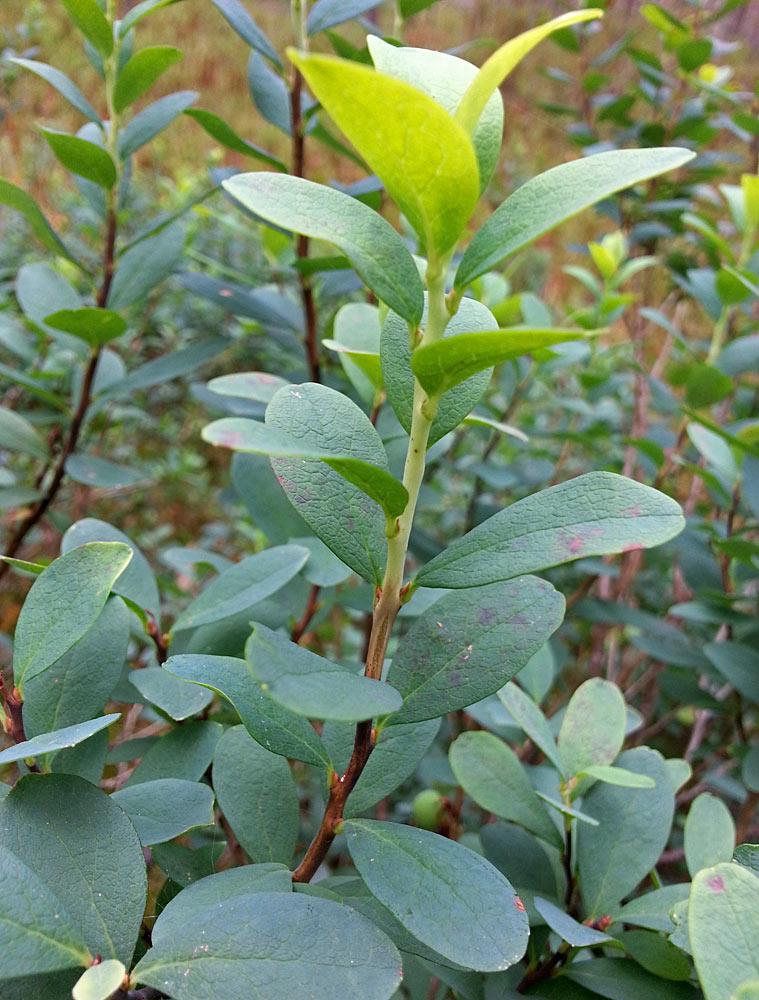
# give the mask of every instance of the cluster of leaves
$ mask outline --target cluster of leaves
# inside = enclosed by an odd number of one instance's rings
[[[240,136],[186,91],[162,98],[129,118],[134,104],[181,54],[166,45],[133,51],[135,26],[171,0],[142,0],[119,22],[113,0],[62,0],[103,79],[104,116],[60,70],[28,59],[15,62],[43,77],[88,120],[77,135],[43,130],[54,155],[72,172],[94,222],[90,244],[62,240],[27,193],[3,180],[0,195],[59,262],[22,267],[14,286],[25,324],[0,325],[1,345],[18,359],[0,421],[0,447],[20,456],[1,488],[5,508],[22,507],[3,564],[34,578],[13,634],[13,671],[2,682],[7,739],[0,790],[0,921],[10,932],[0,958],[2,996],[78,1000],[359,995],[368,998],[650,997],[749,1000],[759,994],[759,847],[750,844],[759,790],[757,619],[759,186],[755,172],[724,184],[729,158],[710,148],[724,128],[755,157],[757,121],[713,56],[705,14],[681,22],[653,3],[641,11],[660,35],[661,58],[625,40],[586,65],[571,133],[589,155],[554,167],[516,189],[469,239],[465,231],[498,163],[504,114],[498,87],[524,56],[549,35],[585,54],[602,10],[570,13],[507,42],[479,68],[453,55],[399,45],[403,22],[432,2],[400,0],[387,38],[363,18],[380,0],[293,0],[295,51],[282,58],[239,0],[211,0],[250,48],[248,78],[255,107],[291,140],[290,164]],[[136,220],[129,158],[185,112],[219,143],[271,169],[213,174],[269,263],[273,284],[252,286],[223,266],[181,274],[184,288],[265,332],[277,370],[226,372],[195,391],[220,416],[202,430],[205,441],[232,450],[230,516],[243,504],[255,527],[253,552],[233,562],[210,547],[164,550],[162,562],[196,584],[191,601],[159,583],[145,554],[120,528],[93,517],[66,522],[58,558],[25,562],[16,556],[54,508],[67,481],[115,489],[139,483],[140,473],[88,452],[120,403],[217,357],[233,337],[212,336],[128,370],[123,362],[153,290],[184,258],[181,214]],[[561,318],[515,282],[531,242],[599,201],[619,228],[589,244],[586,264],[567,267],[583,298]],[[349,187],[306,180],[306,147],[317,142],[364,168],[367,178]],[[613,59],[631,59],[639,77],[616,94]],[[369,31],[364,50],[333,29],[354,17]],[[402,235],[379,213],[385,193],[400,216]],[[338,55],[309,54],[313,35],[322,35]],[[656,106],[655,123],[634,115],[637,100]]]

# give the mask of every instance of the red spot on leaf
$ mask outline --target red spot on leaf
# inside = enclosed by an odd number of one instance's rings
[[[234,296],[232,290],[228,289],[222,289],[219,291],[219,295],[226,298]]]
[[[725,891],[725,885],[722,877],[718,875],[708,879],[706,884],[711,891],[717,893]]]
[[[518,894],[515,898],[515,904],[518,910],[525,913],[525,907]]]
[[[582,536],[578,535],[570,540],[567,545],[569,552],[575,555],[580,553],[582,551],[584,540]]]
[[[632,517],[636,518],[641,516],[642,512],[641,506],[637,503],[634,507],[621,511],[622,514]]]
[[[241,432],[233,431],[222,431],[218,436],[218,443],[230,448],[237,448],[243,444],[243,436]]]

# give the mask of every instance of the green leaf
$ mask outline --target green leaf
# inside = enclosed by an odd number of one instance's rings
[[[286,174],[287,169],[284,163],[265,150],[249,142],[241,137],[222,119],[217,115],[205,109],[193,109],[185,112],[190,117],[199,123],[205,132],[222,145],[231,150],[257,159]]]
[[[206,785],[195,782],[172,778],[163,778],[126,787],[110,796],[131,819],[144,847],[173,839],[194,827],[212,825],[214,821],[213,809],[214,797],[212,789]]]
[[[498,870],[485,859],[459,844],[430,832],[393,823],[370,820],[350,820],[345,823],[346,838],[353,861],[373,895],[386,906],[411,934],[446,958],[475,971],[502,971],[519,961],[525,952],[529,930],[526,912],[510,884]]]
[[[280,862],[289,866],[292,862],[298,839],[300,824],[300,810],[296,785],[286,759],[267,750],[251,738],[242,725],[226,731],[218,746],[214,757],[212,781],[218,804],[237,839],[252,861]]]
[[[351,19],[355,18],[379,5],[383,0],[317,0],[309,12],[306,26],[308,34],[312,36]]]
[[[107,1000],[120,987],[126,973],[126,968],[119,960],[109,959],[95,966],[89,967],[75,985],[72,992],[73,1000]]]
[[[115,541],[124,543],[132,549],[132,559],[112,587],[112,592],[122,596],[150,612],[156,619],[160,621],[160,600],[154,574],[147,560],[129,536],[106,522],[93,518],[85,518],[72,524],[64,534],[61,544],[62,554],[91,541]]]
[[[219,723],[206,720],[194,720],[173,729],[146,748],[139,763],[125,783],[125,787],[166,778],[172,778],[193,783],[201,779],[210,766],[223,731]]]
[[[316,97],[380,179],[422,239],[431,257],[442,255],[454,246],[471,216],[479,194],[479,172],[473,146],[467,134],[434,100],[410,85],[361,65],[332,57],[300,54],[290,51],[289,55],[303,74]]]
[[[298,177],[265,173],[237,174],[223,183],[223,187],[247,209],[280,227],[333,244],[344,253],[366,285],[382,300],[409,322],[417,325],[421,319],[423,307],[423,290],[416,264],[399,235],[379,214],[361,202],[339,191]]]
[[[500,86],[506,77],[533,48],[552,33],[578,23],[604,16],[603,11],[595,8],[569,12],[533,29],[528,30],[505,43],[485,62],[468,87],[461,100],[454,116],[456,120],[469,135],[473,133],[491,96]]]
[[[386,520],[379,506],[359,488],[321,461],[273,458],[272,466],[289,501],[312,530],[341,560],[366,579],[379,585],[383,579],[387,555]],[[321,385],[309,383],[299,386],[289,386],[275,394],[266,411],[266,426],[297,438],[304,446],[340,453],[381,468],[387,468],[387,457],[379,436],[364,412],[346,397]]]
[[[759,875],[759,845],[755,844],[741,844],[735,848],[732,860],[736,863]]]
[[[139,483],[145,483],[146,476],[139,471],[121,466],[96,456],[76,454],[67,457],[64,467],[66,474],[75,481],[91,487],[113,489],[119,489],[134,486]]]
[[[496,693],[518,725],[545,755],[563,778],[567,776],[550,727],[538,705],[514,683],[509,683]]]
[[[245,655],[252,676],[269,696],[291,712],[310,718],[350,722],[357,722],[393,712],[401,706],[401,695],[388,684],[356,674],[353,670],[332,662],[310,651],[262,625],[254,623],[252,633],[246,644]]]
[[[173,627],[174,633],[221,620],[253,606],[278,591],[301,570],[309,555],[308,549],[294,544],[275,547],[245,558],[215,578],[176,620]]]
[[[116,272],[108,295],[107,306],[113,310],[122,309],[144,299],[150,291],[173,272],[183,254],[184,246],[184,233],[178,224],[167,227],[154,236],[144,240],[124,252],[119,259]],[[127,376],[123,383],[112,389],[133,387],[138,372],[160,370],[161,363],[168,365],[169,359],[159,358],[147,363]],[[201,353],[205,347],[218,342],[213,339],[176,352],[169,361],[178,366],[181,360]],[[154,384],[143,379],[138,387]]]
[[[76,776],[61,774],[40,775],[32,774],[20,780],[0,806],[0,842],[24,864],[32,867],[37,877],[54,893],[80,933],[91,954],[130,962],[146,903],[147,887],[145,863],[138,837],[132,824],[111,798],[90,783]]]
[[[679,167],[694,157],[691,151],[674,147],[658,149],[616,150],[600,153],[559,165],[525,183],[501,205],[474,237],[466,251],[456,273],[455,284],[457,289],[464,289],[474,280],[563,221],[611,195],[666,171]]]
[[[120,542],[91,542],[59,557],[36,579],[26,599],[16,626],[14,657],[14,676],[16,685],[23,691],[24,682],[48,669],[92,628],[104,607],[112,586],[132,557],[132,549]]]
[[[237,33],[247,44],[280,66],[281,61],[275,49],[239,0],[211,0],[214,4]]]
[[[367,43],[376,70],[412,85],[432,98],[453,116],[463,95],[478,73],[478,69],[470,63],[449,53],[405,46],[399,47],[388,43],[376,35],[368,35]],[[480,194],[484,191],[497,165],[501,149],[504,115],[502,98],[496,90],[488,100],[472,134],[472,141],[478,162],[480,178]]]
[[[702,869],[694,878],[688,905],[687,920],[690,943],[701,986],[706,1000],[732,1000],[733,994],[744,982],[759,978],[759,880],[747,870],[733,863],[722,863],[710,868]]]
[[[122,671],[129,639],[130,615],[121,599],[111,598],[92,628],[44,673],[27,681],[24,687],[23,722],[27,738],[35,737],[87,721],[100,714],[113,693]]]
[[[0,985],[3,981],[88,965],[91,959],[79,929],[48,886],[25,864],[4,846],[0,844],[0,923],[4,926],[3,948],[0,954]]]
[[[670,915],[674,908],[686,898],[690,888],[689,883],[680,883],[664,887],[635,898],[620,908],[614,908],[610,913],[616,925],[626,924],[671,934],[675,926],[673,919]]]
[[[653,779],[645,775],[641,775],[621,768],[603,765],[587,765],[578,777],[589,777],[613,785],[630,788],[651,788],[656,786]]]
[[[260,685],[254,680],[246,661],[231,657],[193,654],[171,656],[163,667],[178,677],[210,688],[225,696],[239,714],[242,723],[257,742],[274,753],[320,766],[331,767],[331,761],[321,741],[311,725],[304,719],[284,709],[261,691]]]
[[[616,1000],[693,1000],[694,990],[690,984],[672,982],[653,975],[633,962],[620,958],[610,958],[606,957],[580,963],[573,963],[565,974],[568,979],[585,987],[595,996],[599,995]]]
[[[728,809],[720,799],[708,793],[701,793],[691,804],[685,824],[684,835],[685,858],[689,873],[693,878],[700,870],[732,859],[735,842],[735,825]]]
[[[108,152],[100,146],[85,139],[52,129],[41,127],[41,132],[59,161],[73,173],[109,190],[116,184],[117,178],[116,168]]]
[[[50,456],[48,447],[31,423],[19,414],[9,409],[5,408],[0,411],[0,448],[31,455],[43,461],[47,460]]]
[[[123,39],[133,27],[146,16],[155,11],[179,1],[177,0],[143,0],[130,9],[123,19],[119,22],[118,35],[119,39]]]
[[[498,690],[520,670],[562,622],[565,600],[549,583],[532,577],[524,577],[506,584],[497,584],[460,593],[451,593],[439,599],[416,620],[399,644],[387,677],[388,682],[400,692],[404,699],[403,707],[391,717],[393,723],[421,721],[473,704]]]
[[[382,368],[388,399],[400,423],[408,433],[411,426],[415,379],[411,366],[408,324],[394,312],[389,312],[382,328],[380,346]],[[428,440],[429,447],[461,423],[464,417],[477,405],[486,389],[492,373],[488,371],[474,375],[441,398]],[[472,331],[487,331],[497,329],[498,323],[488,309],[474,299],[464,298],[456,314],[447,325],[443,340]],[[426,325],[426,305],[422,325]]]
[[[746,644],[726,641],[728,642],[711,642],[704,645],[703,651],[722,676],[743,696],[754,702],[759,702],[759,651],[753,646]]]
[[[126,321],[118,314],[109,309],[92,307],[83,307],[75,310],[60,310],[46,317],[44,321],[47,325],[72,335],[86,342],[91,348],[95,349],[121,336],[127,329]]]
[[[587,915],[595,918],[615,911],[620,900],[630,893],[656,864],[668,840],[674,811],[674,796],[663,759],[659,754],[644,746],[624,752],[618,759],[619,764],[629,770],[652,777],[656,784],[654,788],[632,789],[597,783],[592,787],[583,800],[583,810],[598,821],[598,826],[584,825],[578,829],[577,858],[582,896]]]
[[[565,941],[574,947],[592,947],[614,940],[610,936],[584,924],[580,923],[564,911],[549,901],[536,896],[533,901],[536,910],[545,921],[549,927]]]
[[[365,403],[370,406],[374,404],[378,393],[385,388],[380,357],[380,327],[378,307],[365,303],[345,303],[336,313],[333,323],[333,338],[322,339],[323,346],[337,353],[343,369]]]
[[[626,713],[624,699],[617,685],[599,678],[588,678],[572,695],[563,718],[558,738],[558,749],[565,773],[570,776],[578,776],[592,765],[607,765],[612,763],[620,752],[625,738],[626,726]]]
[[[179,114],[187,110],[198,98],[198,93],[193,91],[180,91],[157,100],[131,119],[119,134],[119,157],[126,159],[168,127]]]
[[[411,356],[411,369],[425,390],[434,394],[446,392],[475,374],[491,367],[569,340],[583,339],[585,332],[563,329],[534,329],[523,326],[484,332],[467,332],[419,347]]]
[[[68,726],[50,733],[40,735],[21,743],[15,744],[0,753],[0,766],[5,764],[36,757],[68,747],[72,747],[88,739],[97,732],[108,727],[120,717],[120,713],[115,713],[90,721]]]
[[[269,425],[251,419],[230,417],[217,420],[203,428],[202,435],[206,442],[231,448],[238,452],[321,460],[381,506],[389,519],[398,518],[408,504],[408,494],[404,486],[384,469],[358,458],[342,454],[338,450],[317,446]],[[299,400],[304,386],[288,387],[284,391]],[[332,389],[320,386],[324,393],[349,403],[346,397]],[[369,423],[363,411],[359,414]],[[358,414],[356,419],[363,424]]]
[[[401,979],[401,958],[393,945],[377,928],[350,908],[329,900],[291,893],[252,892],[188,914],[181,922],[173,915],[170,930],[163,930],[161,916],[155,924],[154,945],[133,970],[132,981],[149,984],[179,1000],[248,1000],[252,997],[292,997],[315,1000],[319,997],[360,997],[364,1000],[390,1000]],[[189,887],[172,902],[174,913],[181,912],[183,896],[195,887]]]
[[[102,129],[103,125],[100,117],[75,84],[62,72],[56,68],[43,63],[18,57],[10,57],[8,62],[22,67],[36,74],[48,82],[64,96],[78,111],[92,122]]]
[[[180,680],[161,667],[148,667],[132,673],[130,680],[147,701],[155,705],[176,721],[183,721],[199,713],[210,704],[214,695],[209,691]]]
[[[534,791],[516,754],[504,741],[491,732],[463,732],[453,743],[449,752],[450,764],[458,782],[466,793],[482,808],[502,818],[518,824],[557,847],[563,847],[563,840]]]
[[[63,0],[63,4],[69,16],[85,37],[101,55],[108,56],[112,52],[114,43],[112,27],[108,22],[101,6],[96,0]]]
[[[171,46],[149,46],[139,51],[129,59],[120,71],[117,78],[114,91],[114,107],[116,112],[120,113],[133,103],[154,84],[163,73],[183,57],[183,52]]]
[[[263,372],[242,372],[217,377],[208,382],[208,388],[212,391],[219,394],[242,398],[257,402],[269,403],[277,391],[290,383],[285,379]]]
[[[690,959],[672,940],[664,937],[660,934],[649,930],[633,930],[624,932],[621,936],[621,940],[626,950],[637,963],[652,974],[666,980],[681,981],[690,979],[693,971]]]
[[[7,180],[0,178],[0,203],[22,214],[26,219],[33,233],[48,250],[69,260],[78,267],[83,267],[73,256],[60,238],[51,226],[32,196]]]
[[[462,588],[475,587],[528,572],[533,572],[590,555],[601,555],[658,545],[677,535],[685,525],[679,505],[673,500],[649,487],[613,473],[597,472],[580,476],[532,495],[505,508],[456,541],[417,573],[416,581],[420,586]]]

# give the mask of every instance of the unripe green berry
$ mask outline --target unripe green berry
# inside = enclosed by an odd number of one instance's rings
[[[415,797],[412,804],[412,812],[414,823],[420,828],[432,831],[436,830],[442,818],[444,801],[442,796],[436,791],[432,789],[427,789],[418,793]]]

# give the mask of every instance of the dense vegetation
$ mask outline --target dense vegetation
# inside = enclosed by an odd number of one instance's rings
[[[304,0],[256,5],[235,0],[64,0],[6,25],[2,73],[7,119],[0,273],[2,592],[0,803],[0,997],[39,1000],[316,998],[508,1000],[523,996],[625,1000],[752,1000],[759,995],[759,118],[734,26],[744,3],[647,5],[618,21],[598,7],[571,11],[481,51],[457,46],[453,0]],[[181,25],[189,42],[198,25],[245,46],[250,107],[241,114],[238,95],[182,89]],[[29,80],[48,88],[44,127],[19,134],[13,110],[29,102]]]

